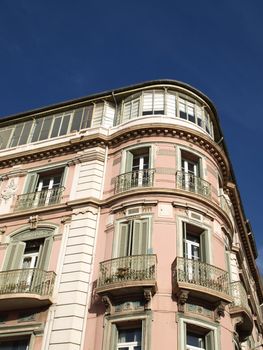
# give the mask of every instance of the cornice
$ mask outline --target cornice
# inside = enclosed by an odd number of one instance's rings
[[[242,243],[246,253],[246,257],[248,261],[251,273],[256,283],[258,296],[262,304],[263,298],[263,293],[260,276],[256,264],[255,260],[257,256],[256,252],[251,244],[251,239],[248,234],[247,231],[246,221],[245,220],[242,212],[240,200],[236,186],[234,183],[228,183],[227,187],[229,191],[229,195],[234,209],[235,215],[235,219],[240,235]],[[253,234],[250,232],[251,236]]]
[[[172,124],[154,123],[156,124],[139,124],[116,131],[113,135],[108,136],[98,133],[91,135],[84,135],[73,142],[69,141],[63,142],[52,146],[48,145],[36,150],[36,149],[15,154],[3,156],[0,161],[0,168],[5,168],[20,164],[28,163],[69,154],[96,147],[103,147],[108,146],[111,148],[121,145],[131,140],[141,139],[143,137],[169,137],[184,140],[199,146],[205,151],[209,153],[216,162],[222,173],[225,185],[226,185],[229,180],[230,174],[230,168],[228,160],[222,148],[209,137],[202,133],[192,129]]]

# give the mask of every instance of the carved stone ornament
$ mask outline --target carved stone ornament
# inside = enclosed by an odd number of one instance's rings
[[[30,216],[28,222],[30,225],[30,230],[32,230],[37,229],[39,222],[41,218],[40,219],[39,215],[32,215],[34,216]]]
[[[180,312],[184,312],[185,310],[185,304],[188,299],[189,291],[184,290],[180,290],[177,296],[178,300],[178,311]]]
[[[144,308],[145,310],[149,310],[151,309],[151,305],[152,293],[150,289],[144,289],[144,297],[145,301]]]
[[[224,317],[225,315],[225,308],[226,304],[222,302],[220,302],[216,308],[215,311],[215,317],[216,321],[219,321],[221,317]]]
[[[14,179],[11,179],[7,186],[5,188],[0,195],[0,197],[6,201],[11,198],[11,197],[15,195],[15,192],[17,188],[17,184],[16,186]]]
[[[101,302],[102,301],[106,309],[105,314],[106,315],[110,315],[112,312],[112,304],[109,297],[107,296],[102,296]]]

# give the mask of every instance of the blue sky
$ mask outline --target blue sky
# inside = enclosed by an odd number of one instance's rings
[[[199,89],[210,97],[217,107],[247,216],[251,221],[259,251],[263,253],[263,237],[261,230],[263,183],[262,179],[263,163],[261,140],[263,136],[263,117],[262,113],[263,91],[262,87],[263,75],[263,4],[262,0],[222,0],[218,1],[204,0],[123,1],[53,0],[0,0],[0,116],[5,116],[101,91],[153,79],[166,78],[181,80]]]

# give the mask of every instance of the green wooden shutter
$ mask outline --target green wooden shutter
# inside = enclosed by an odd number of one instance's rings
[[[211,331],[205,336],[205,349],[208,350],[215,350],[215,344],[214,333],[215,332]]]
[[[128,151],[126,153],[126,157],[125,172],[131,172],[132,170],[133,160],[133,156],[132,152]]]
[[[188,258],[187,251],[186,234],[187,236],[187,227],[186,229],[187,225],[186,222],[183,222],[183,228],[182,226],[183,234],[183,243],[182,241],[183,245],[183,256],[184,258]]]
[[[119,246],[118,257],[127,256],[128,252],[129,238],[129,226],[128,222],[124,223],[120,223],[119,226]]]
[[[210,248],[208,238],[208,233],[209,232],[205,231],[200,235],[200,257],[201,261],[206,263],[210,263],[210,254],[209,250]]]
[[[112,324],[111,328],[110,343],[110,350],[116,350],[117,348],[118,336],[118,332],[117,328],[115,324]]]
[[[53,241],[53,237],[49,237],[45,239],[43,246],[41,250],[37,265],[37,269],[38,268],[42,270],[47,270],[49,265],[49,260],[52,248]]]
[[[36,173],[31,173],[33,174],[29,174],[27,180],[25,188],[24,193],[30,193],[35,191],[36,189],[36,187],[39,175]]]
[[[131,255],[142,255],[147,254],[148,243],[149,231],[149,219],[147,218],[148,219],[134,220],[133,225],[133,230],[131,246]]]
[[[17,243],[12,243],[8,246],[4,262],[3,269],[4,270],[12,270],[21,268],[21,264],[26,244],[27,243],[21,242],[15,242]]]

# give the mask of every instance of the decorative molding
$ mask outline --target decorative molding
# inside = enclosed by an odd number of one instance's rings
[[[6,201],[10,199],[10,198],[14,196],[17,188],[17,184],[15,184],[15,182],[14,178],[11,178],[9,182],[1,193],[0,196],[0,198],[4,199]]]
[[[218,323],[220,320],[220,318],[225,316],[225,311],[226,303],[225,303],[221,301],[217,306],[215,310],[215,319]]]
[[[178,292],[177,296],[178,306],[178,311],[180,312],[184,312],[185,310],[185,305],[187,300],[188,300],[189,293],[190,292],[182,289]]]
[[[105,315],[111,315],[112,313],[113,308],[112,305],[110,298],[108,296],[104,295],[105,296],[102,296],[101,300],[105,307],[106,311],[105,310]]]
[[[144,307],[145,310],[149,310],[151,309],[151,305],[152,295],[151,289],[145,288],[144,291],[144,298],[145,302]]]
[[[22,241],[36,239],[40,238],[44,238],[52,235],[53,234],[53,230],[49,228],[43,229],[45,228],[41,228],[36,230],[31,230],[29,229],[22,232],[18,233],[13,236],[10,237],[11,242]]]
[[[39,222],[41,219],[42,218],[38,215],[34,215],[29,217],[28,222],[30,225],[30,230],[33,230],[37,229]]]

